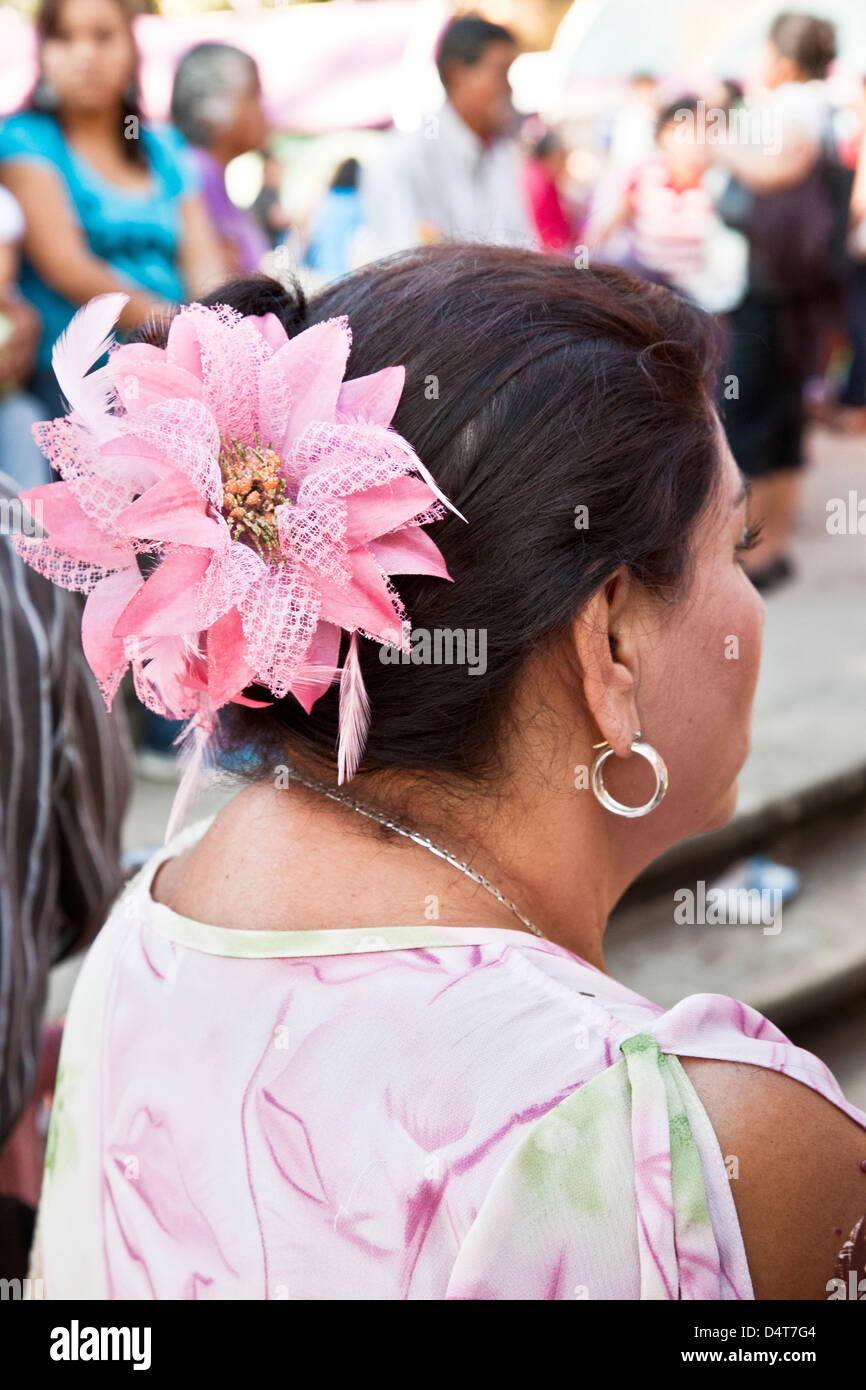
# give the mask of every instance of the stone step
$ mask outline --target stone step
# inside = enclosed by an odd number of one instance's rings
[[[798,870],[802,877],[800,893],[783,907],[779,932],[766,932],[761,924],[681,925],[674,921],[675,893],[685,888],[697,893],[698,877],[708,886],[726,864],[710,857],[699,874],[675,871],[652,886],[634,883],[610,917],[605,942],[605,961],[611,975],[667,1009],[689,993],[724,993],[753,1006],[784,1029],[847,1004],[866,988],[866,798],[862,797],[814,821],[768,836],[758,847],[773,859]]]

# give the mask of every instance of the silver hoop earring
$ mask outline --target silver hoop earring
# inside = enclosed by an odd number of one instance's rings
[[[604,786],[602,775],[602,768],[605,761],[615,752],[606,740],[592,747],[602,750],[596,758],[592,768],[591,779],[593,792],[601,804],[612,813],[631,818],[644,816],[656,808],[666,793],[669,784],[666,764],[653,746],[641,740],[641,732],[637,730],[630,746],[634,752],[647,759],[655,772],[656,780],[656,788],[651,799],[641,806],[629,807],[612,798]]]

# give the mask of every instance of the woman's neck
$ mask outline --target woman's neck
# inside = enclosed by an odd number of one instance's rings
[[[420,925],[483,926],[528,931],[517,916],[484,887],[413,840],[380,828],[356,812],[292,780],[286,789],[265,782],[245,789],[222,811],[201,842],[162,868],[153,885],[153,897],[184,916],[215,925],[250,930],[292,930]],[[425,813],[423,798],[411,826],[489,880],[546,937],[604,971],[602,941],[609,911],[643,864],[632,861],[633,843],[603,821],[591,793],[576,794],[568,785],[552,796],[550,785],[538,788],[538,800],[505,795],[468,804],[442,803],[439,815]],[[353,799],[401,819],[386,799],[360,787],[349,792]]]
[[[69,141],[74,143],[89,144],[102,143],[116,145],[120,128],[121,114],[119,109],[109,108],[91,111],[75,111],[61,110],[59,117],[64,133]]]
[[[217,135],[211,144],[206,148],[205,152],[224,170],[238,153],[230,133]]]

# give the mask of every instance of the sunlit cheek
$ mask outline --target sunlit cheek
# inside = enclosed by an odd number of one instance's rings
[[[703,690],[703,697],[711,702],[717,692],[722,698],[729,698],[733,687],[742,679],[742,660],[751,645],[752,621],[741,571],[729,563],[729,567],[714,565],[705,569],[689,610],[688,621],[680,634],[679,646],[689,662],[695,665],[696,684]]]
[[[726,688],[738,687],[748,694],[754,685],[760,658],[761,626],[753,599],[753,593],[741,574],[737,574],[731,588],[728,602],[721,607],[718,616],[717,640],[721,661],[721,668],[727,675]]]

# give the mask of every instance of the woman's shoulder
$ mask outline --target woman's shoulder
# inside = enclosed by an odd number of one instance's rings
[[[0,125],[0,159],[33,158],[56,165],[63,156],[63,139],[56,119],[48,113],[32,111],[21,111],[6,118]]]
[[[519,1138],[501,1167],[455,1278],[455,1296],[474,1297],[504,1268],[510,1281],[506,1291],[482,1296],[567,1297],[571,1293],[530,1293],[555,1268],[569,1287],[578,1287],[592,1273],[589,1297],[827,1299],[840,1248],[866,1210],[866,1176],[859,1166],[866,1153],[866,1115],[847,1103],[824,1064],[789,1041],[770,1021],[748,1006],[722,995],[696,995],[640,1018],[618,999],[605,1000],[615,1024],[607,1066],[553,1104]],[[641,1249],[639,1277],[634,1270],[634,1229]],[[535,1268],[529,1254],[542,1252]]]
[[[163,124],[148,124],[142,126],[141,131],[146,153],[155,172],[173,194],[198,191],[199,178],[191,148],[173,127]]]
[[[691,1058],[740,1066],[744,1064],[789,1077],[815,1091],[865,1127],[866,1114],[847,1100],[832,1072],[817,1056],[791,1041],[782,1030],[755,1008],[735,998],[715,993],[700,993],[687,996],[653,1020],[652,1031],[662,1052],[675,1054],[682,1059]]]
[[[700,993],[686,998],[654,1020],[649,1030],[663,1054],[676,1057],[713,1132],[725,1161],[756,1298],[825,1299],[836,1256],[845,1238],[866,1210],[866,1173],[860,1166],[866,1155],[866,1113],[848,1101],[832,1073],[818,1057],[793,1043],[779,1028],[757,1010],[731,997]]]
[[[709,1120],[729,1170],[730,1184],[757,1299],[826,1299],[835,1259],[846,1237],[866,1211],[866,1173],[861,1165],[866,1155],[866,1115],[836,1097],[837,1086],[822,1087],[802,1074],[802,1067],[780,1069],[755,1058],[752,1063],[686,1056],[679,1059]]]

